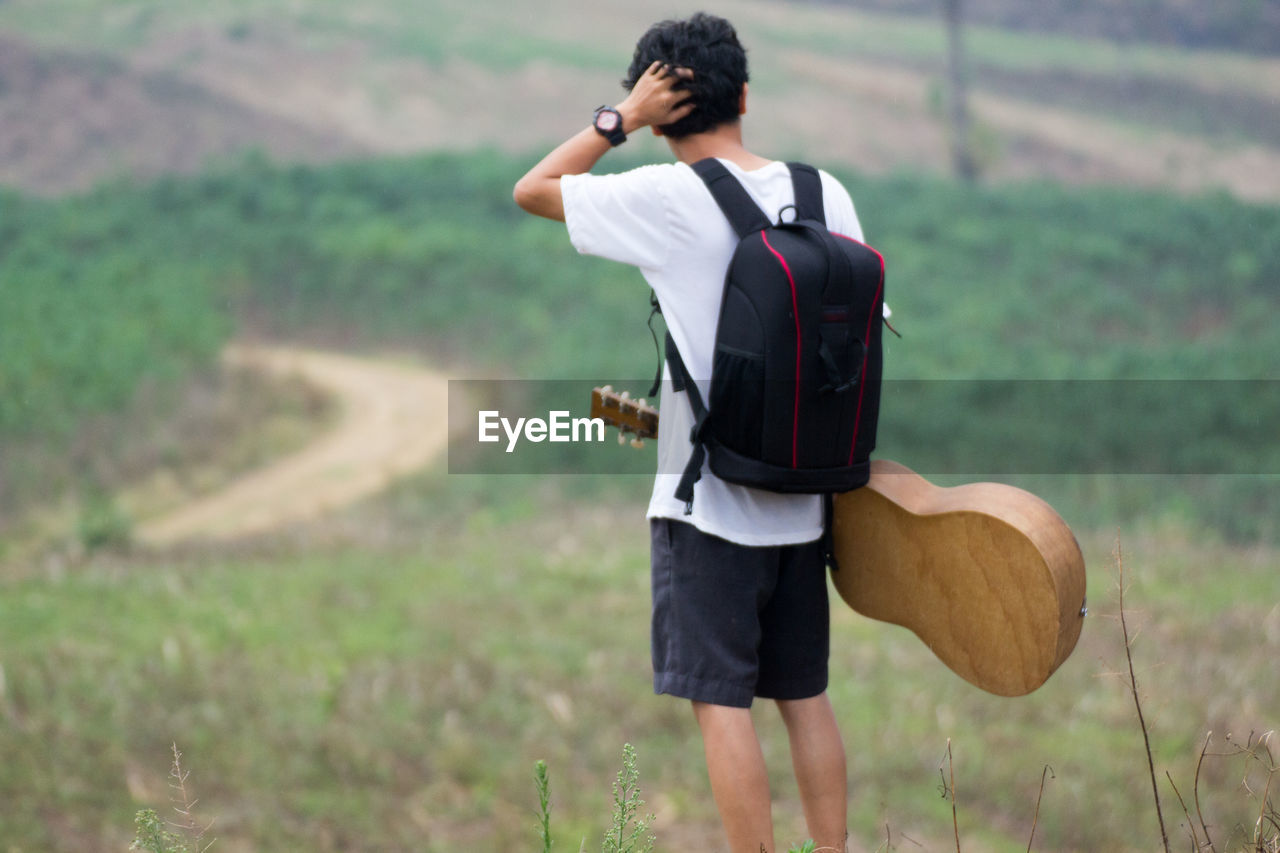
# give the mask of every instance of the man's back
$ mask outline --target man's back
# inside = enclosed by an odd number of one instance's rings
[[[565,214],[571,241],[579,251],[638,266],[658,297],[668,328],[691,376],[704,383],[710,378],[717,321],[726,270],[739,239],[702,180],[684,163],[646,167],[613,175],[571,175],[562,180]],[[692,516],[685,516],[685,504],[673,495],[692,448],[688,439],[694,415],[684,394],[664,398],[658,469],[648,515],[687,520],[703,531],[746,545],[774,545],[810,541],[821,535],[821,502],[814,496],[785,495],[725,483],[705,469],[695,488]],[[772,220],[795,199],[790,173],[784,162],[770,161],[759,169],[745,170],[728,160],[721,160]],[[847,191],[834,178],[822,173],[827,223],[831,231],[860,240],[863,235]]]

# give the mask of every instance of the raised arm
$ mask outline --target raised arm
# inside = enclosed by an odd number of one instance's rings
[[[516,183],[513,194],[515,202],[527,212],[563,222],[565,217],[560,185],[561,176],[588,172],[611,148],[610,142],[593,127],[587,127],[554,149]],[[681,68],[675,69],[656,61],[637,82],[629,94],[616,108],[622,119],[623,132],[629,134],[649,126],[658,127],[674,123],[690,113],[695,107],[686,91],[674,89],[678,83],[693,76],[692,70]]]

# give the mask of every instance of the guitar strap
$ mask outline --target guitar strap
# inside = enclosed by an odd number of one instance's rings
[[[823,493],[823,531],[821,539],[821,548],[825,564],[833,572],[839,571],[839,565],[835,551],[833,530],[834,516],[834,499],[832,493]]]
[[[687,389],[690,403],[695,417],[695,424],[691,436],[693,451],[675,493],[677,498],[685,502],[685,515],[692,514],[693,484],[700,479],[705,450],[701,436],[707,420],[708,412],[698,389],[690,377],[669,330],[665,335],[665,357],[671,370],[673,392],[678,393]],[[658,349],[657,335],[653,322],[656,315],[661,314],[661,308],[655,292],[651,290],[650,298],[651,310],[648,320],[648,326],[654,341],[658,357],[654,380],[647,396],[652,399],[658,395],[661,383],[663,353]]]
[[[709,413],[696,383],[689,374],[669,331],[666,337],[666,357],[671,370],[673,392],[686,391],[694,419],[694,424],[690,436],[692,447],[691,455],[675,491],[675,497],[685,503],[685,515],[692,515],[693,486],[701,477],[702,464],[705,457],[705,435]]]
[[[651,399],[657,397],[659,392],[661,381],[663,353],[659,347],[657,333],[654,327],[654,318],[662,312],[655,291],[651,290],[650,297],[651,312],[648,318],[647,325],[653,338],[657,363],[653,383],[647,395]],[[668,351],[674,348],[668,333],[667,338],[667,347]]]

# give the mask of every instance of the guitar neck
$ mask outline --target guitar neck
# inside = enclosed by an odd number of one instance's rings
[[[650,405],[643,399],[632,399],[628,392],[615,392],[611,386],[593,388],[591,402],[590,417],[602,419],[607,425],[618,428],[621,432],[633,434],[638,439],[655,438],[658,432],[659,418],[658,410]]]

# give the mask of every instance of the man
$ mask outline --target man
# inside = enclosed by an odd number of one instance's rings
[[[766,766],[749,708],[755,696],[776,700],[789,735],[792,758],[808,828],[819,849],[845,851],[847,782],[844,746],[826,693],[829,613],[821,542],[821,498],[809,495],[784,495],[725,483],[704,467],[690,512],[673,494],[691,451],[689,437],[694,417],[685,393],[665,398],[658,444],[659,467],[651,502],[654,691],[689,699],[701,731],[713,794],[733,853],[771,853],[775,850]],[[690,163],[717,156],[772,218],[795,198],[787,165],[755,155],[744,146],[741,117],[746,111],[748,74],[745,52],[728,21],[700,13],[689,20],[657,23],[638,42],[625,86],[630,94],[614,108],[597,111],[594,122],[551,152],[515,185],[515,201],[530,213],[566,222],[571,242],[579,251],[638,266],[656,293],[669,330],[692,377],[710,377],[716,325],[727,265],[739,239]],[[587,174],[613,146],[646,127],[666,139],[677,161],[610,175]],[[821,173],[828,229],[861,240],[861,230],[847,192],[829,174]]]

